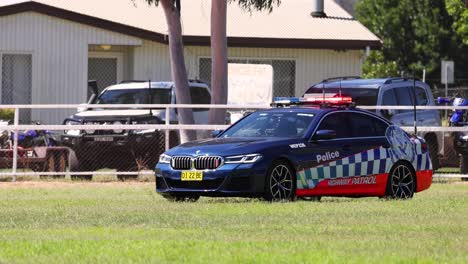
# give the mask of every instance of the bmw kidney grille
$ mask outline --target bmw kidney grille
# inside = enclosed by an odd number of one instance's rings
[[[216,156],[202,156],[198,157],[178,156],[174,156],[171,160],[171,165],[173,169],[182,170],[187,170],[191,169],[202,170],[210,169],[211,170],[219,168],[222,164],[223,160],[222,157]]]

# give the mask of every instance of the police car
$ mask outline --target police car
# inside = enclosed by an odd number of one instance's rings
[[[349,97],[335,95],[331,97],[277,98],[274,103],[275,108],[253,112],[213,138],[186,143],[171,149],[161,155],[155,169],[156,175],[156,191],[166,198],[173,200],[196,200],[201,196],[229,196],[262,197],[269,201],[293,200],[297,197],[307,199],[318,200],[323,196],[340,196],[359,197],[372,196],[405,199],[411,198],[415,193],[429,188],[432,181],[432,166],[427,146],[424,139],[410,135],[380,116],[371,112],[354,108]]]

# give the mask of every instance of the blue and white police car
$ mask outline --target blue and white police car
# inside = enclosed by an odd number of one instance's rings
[[[330,97],[286,98],[276,98],[272,109],[257,111],[243,118],[211,139],[206,139],[183,144],[169,150],[161,155],[155,169],[156,175],[156,191],[166,198],[172,200],[196,200],[201,196],[223,196],[262,197],[268,201],[293,200],[297,197],[307,199],[319,200],[323,196],[338,196],[359,197],[372,196],[405,199],[411,198],[415,193],[429,188],[432,181],[432,167],[427,146],[424,139],[410,135],[380,116],[368,111],[358,109],[352,106],[351,98],[335,95]]]

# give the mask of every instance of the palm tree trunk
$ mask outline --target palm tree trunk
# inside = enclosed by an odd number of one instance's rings
[[[191,102],[187,73],[185,65],[181,25],[180,18],[180,12],[174,5],[173,0],[160,0],[165,14],[169,32],[169,47],[170,51],[172,75],[175,85],[175,92],[178,105],[179,104],[190,104]],[[178,109],[178,116],[179,124],[194,124],[194,119],[192,109],[182,109]],[[182,143],[196,139],[196,135],[195,131],[185,130],[180,130],[180,141]]]
[[[212,93],[211,104],[227,104],[228,88],[228,80],[227,82],[228,72],[227,45],[227,39],[226,30],[227,24],[226,20],[227,12],[227,0],[212,0],[211,13],[211,54],[212,60],[211,83],[211,89]],[[225,119],[226,109],[210,109],[209,116],[209,124],[225,124]]]

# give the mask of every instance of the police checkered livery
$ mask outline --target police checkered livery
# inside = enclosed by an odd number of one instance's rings
[[[425,152],[422,148],[422,143],[423,145],[424,141],[423,139],[417,138],[418,139],[413,139],[413,143],[415,144],[415,150],[416,154],[415,158],[412,162],[413,166],[414,167],[416,171],[431,170],[432,170],[432,165],[431,160],[429,156],[429,153],[426,149]]]
[[[331,179],[351,177],[374,175],[378,174],[389,173],[391,168],[395,162],[401,159],[394,153],[397,153],[390,148],[385,148],[382,147],[378,148],[367,150],[357,154],[327,163],[315,167],[302,170],[297,173],[297,189],[312,189],[321,181]],[[433,169],[427,151],[423,151],[422,146],[422,141],[418,139],[412,141],[415,153],[413,161],[410,161],[413,165],[416,171]]]

